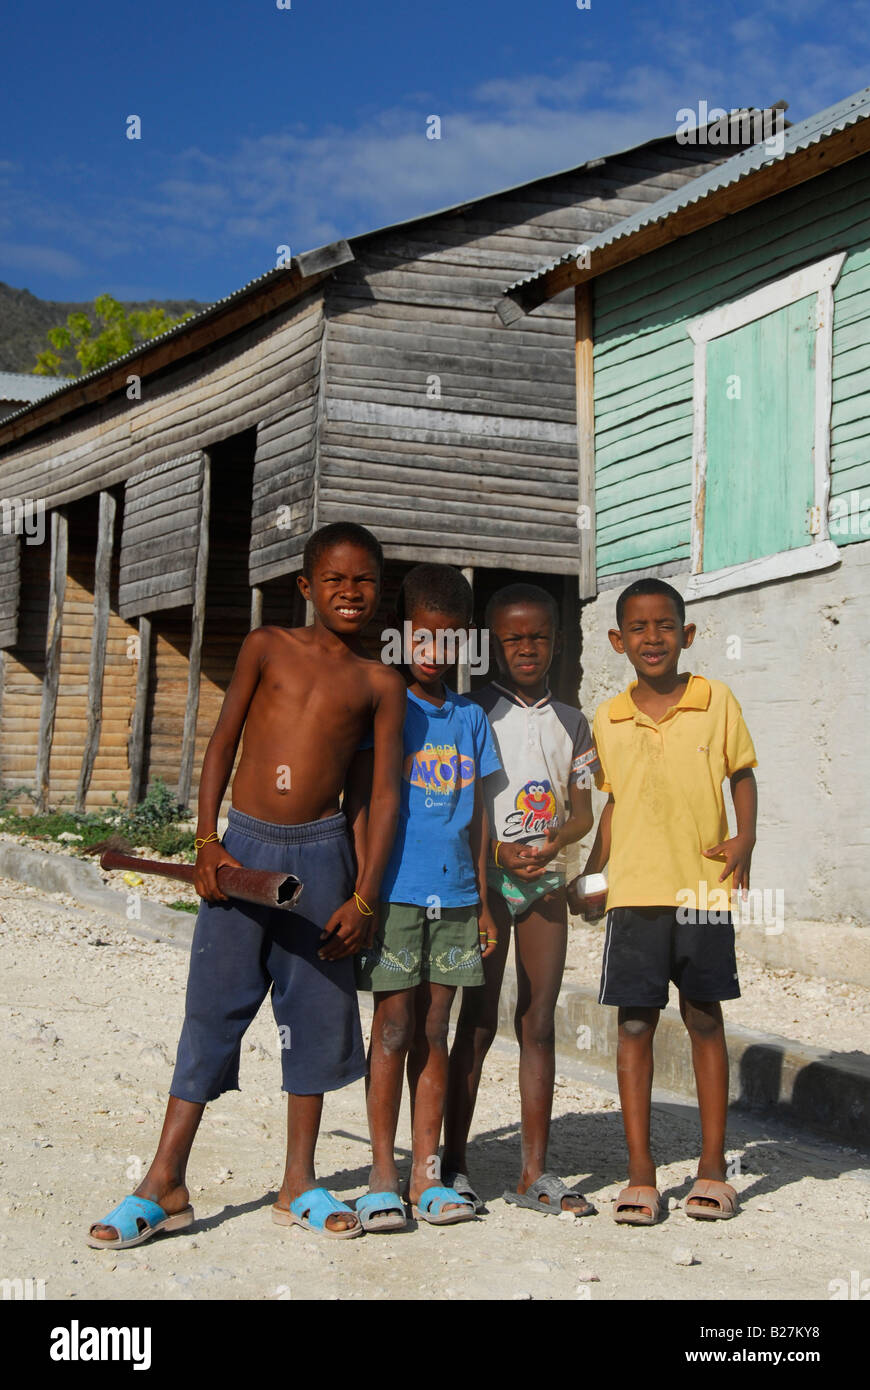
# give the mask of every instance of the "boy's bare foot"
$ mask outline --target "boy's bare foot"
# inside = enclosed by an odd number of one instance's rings
[[[697,1173],[697,1178],[722,1182],[727,1181],[727,1164],[724,1154],[709,1160],[704,1160],[703,1154],[699,1161]],[[702,1196],[694,1196],[692,1205],[714,1207],[718,1205],[716,1201]]]
[[[290,1203],[303,1194],[318,1186],[316,1178],[313,1174],[305,1180],[291,1182],[286,1175],[279,1192],[275,1206],[280,1210],[289,1211]],[[353,1212],[333,1212],[326,1219],[324,1224],[328,1229],[339,1232],[352,1229],[360,1224],[359,1219]]]
[[[404,1199],[413,1205],[417,1205],[423,1192],[429,1187],[441,1185],[440,1172],[434,1178],[431,1173],[431,1160],[427,1160],[426,1164],[413,1167]],[[468,1202],[447,1202],[439,1209],[443,1212],[456,1210],[468,1206]]]
[[[650,1159],[649,1161],[629,1164],[629,1171],[628,1188],[645,1187],[657,1190],[657,1178],[655,1165]],[[652,1214],[651,1209],[647,1206],[641,1206],[635,1207],[631,1204],[623,1203],[623,1210],[627,1211],[636,1210],[641,1213]]]
[[[176,1183],[170,1180],[165,1183],[155,1182],[148,1175],[135,1191],[134,1195],[156,1202],[169,1216],[179,1213],[189,1205],[189,1191],[183,1183]],[[89,1233],[97,1239],[111,1241],[119,1238],[119,1233],[114,1227],[100,1223],[93,1223]],[[141,1217],[137,1221],[137,1227],[140,1233],[145,1229],[148,1223]]]

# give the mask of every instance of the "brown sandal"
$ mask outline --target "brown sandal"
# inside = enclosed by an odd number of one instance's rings
[[[683,1208],[687,1216],[696,1219],[714,1220],[732,1218],[737,1212],[737,1191],[724,1181],[703,1179],[698,1178],[695,1182],[684,1203]],[[716,1206],[703,1206],[696,1199],[703,1198],[716,1203]]]
[[[658,1222],[662,1207],[661,1195],[656,1188],[647,1186],[627,1186],[620,1193],[616,1200],[613,1218],[617,1223],[650,1226]]]

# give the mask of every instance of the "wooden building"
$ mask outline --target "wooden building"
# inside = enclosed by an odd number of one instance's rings
[[[548,587],[560,602],[568,640],[558,680],[572,695],[577,689],[577,470],[571,304],[557,299],[507,341],[495,310],[503,285],[682,187],[728,151],[688,147],[670,137],[502,192],[301,255],[155,340],[0,423],[0,493],[12,511],[43,510],[43,543],[13,523],[0,536],[0,775],[3,787],[30,786],[40,804],[105,805],[114,791],[135,801],[158,773],[188,802],[240,643],[252,624],[301,621],[295,578],[306,538],[321,524],[347,518],[373,528],[388,555],[383,617],[407,567],[424,559],[452,562],[472,577],[479,613],[495,587],[523,575]]]
[[[684,664],[733,684],[756,742],[763,817],[755,881],[783,890],[789,919],[869,924],[867,859],[870,848],[870,751],[867,690],[870,643],[870,88],[788,129],[780,156],[758,144],[591,241],[585,266],[569,255],[512,286],[500,310],[503,321],[524,327],[565,290],[575,290],[580,494],[594,521],[581,535],[583,678],[580,702],[589,711],[626,684],[631,671],[607,642],[617,592],[640,575],[666,576],[683,593],[700,634]]]

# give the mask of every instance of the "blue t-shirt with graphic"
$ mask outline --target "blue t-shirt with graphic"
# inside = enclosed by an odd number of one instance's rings
[[[501,769],[487,716],[477,704],[445,687],[445,702],[440,708],[409,691],[403,735],[403,761],[398,829],[379,895],[385,901],[427,905],[434,895],[442,907],[455,907],[476,904],[479,898],[476,874],[469,842],[476,779]]]

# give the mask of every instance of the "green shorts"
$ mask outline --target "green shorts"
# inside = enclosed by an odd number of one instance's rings
[[[502,868],[490,862],[487,866],[487,883],[490,888],[501,894],[514,921],[523,916],[534,906],[539,898],[565,886],[565,876],[557,872],[546,872],[538,879],[531,881],[525,881],[515,878]]]
[[[478,986],[485,983],[479,937],[478,911],[476,905],[441,909],[439,918],[429,919],[426,907],[403,903],[382,902],[380,925],[373,946],[360,952],[356,957],[357,989],[379,992],[414,988],[424,980],[451,986]]]

